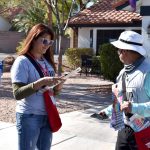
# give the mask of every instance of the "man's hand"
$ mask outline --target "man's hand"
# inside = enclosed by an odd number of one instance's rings
[[[108,119],[108,117],[105,112],[100,112],[99,115],[103,121],[103,119]]]
[[[132,106],[130,101],[124,101],[121,105],[120,103],[121,107],[121,111],[124,111],[126,113],[131,113],[132,109]]]

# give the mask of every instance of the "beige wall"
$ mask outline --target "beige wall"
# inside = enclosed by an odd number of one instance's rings
[[[0,17],[0,31],[7,31],[11,28],[11,24],[1,16]]]
[[[70,48],[77,48],[78,46],[78,28],[70,28]]]
[[[18,42],[20,42],[24,37],[24,33],[22,33],[11,31],[0,31],[0,52],[3,53],[15,53],[16,51],[16,47],[18,46]]]
[[[150,24],[150,16],[142,16],[142,34],[144,38],[144,46],[147,51],[147,54],[150,59],[150,35],[148,33],[148,29],[147,29]],[[142,6],[150,6],[150,0],[142,0]]]

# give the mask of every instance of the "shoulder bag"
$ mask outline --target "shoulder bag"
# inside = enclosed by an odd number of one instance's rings
[[[56,132],[61,128],[62,124],[61,119],[58,112],[56,105],[52,102],[52,100],[50,96],[50,94],[54,94],[48,90],[43,93],[45,105],[46,111],[47,111],[49,124],[52,132]],[[36,69],[38,72],[41,78],[45,76],[44,75],[40,68],[38,64],[30,55],[26,54],[25,56],[27,57]]]

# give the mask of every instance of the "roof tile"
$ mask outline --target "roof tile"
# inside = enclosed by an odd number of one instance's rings
[[[89,8],[85,9],[75,16],[70,19],[69,24],[70,25],[76,25],[95,24],[118,24],[127,23],[131,23],[134,21],[132,20],[141,21],[141,17],[140,14],[133,12],[122,10],[118,10],[120,11],[115,10],[114,6],[113,5],[112,0],[103,0],[98,2],[94,5]],[[116,0],[114,1],[118,1],[120,0]],[[121,0],[120,1],[121,3]]]

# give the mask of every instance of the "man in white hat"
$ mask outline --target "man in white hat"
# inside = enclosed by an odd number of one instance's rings
[[[143,47],[143,39],[141,35],[133,31],[126,31],[122,32],[118,40],[110,43],[114,45],[114,46],[118,48],[118,53],[120,60],[124,65],[124,67],[120,72],[117,78],[116,83],[118,90],[122,92],[122,101],[119,102],[120,106],[120,110],[123,111],[124,115],[125,116],[123,121],[124,125],[125,126],[118,131],[118,136],[116,144],[116,150],[137,150],[138,148],[135,138],[134,134],[135,130],[133,130],[129,124],[130,118],[135,114],[139,115],[145,119],[149,120],[150,122],[150,63],[148,59],[146,57],[146,51]],[[100,112],[100,115],[104,115],[111,116],[113,108],[112,105],[105,109]],[[115,95],[116,98],[119,95]]]

